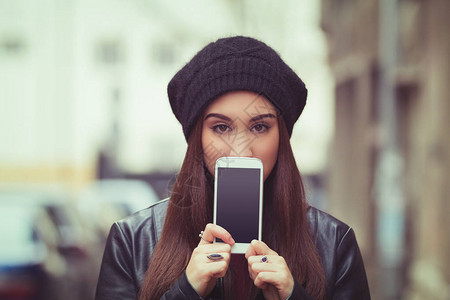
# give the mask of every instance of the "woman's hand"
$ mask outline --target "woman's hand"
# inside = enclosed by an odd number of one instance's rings
[[[245,256],[248,262],[248,268],[250,276],[254,282],[255,286],[262,289],[265,299],[277,299],[286,300],[291,294],[294,287],[294,281],[286,262],[283,257],[279,256],[276,252],[272,250],[262,241],[253,240],[246,252]],[[266,256],[268,262],[262,262],[262,257]]]
[[[186,270],[186,275],[191,285],[202,298],[205,298],[214,288],[217,278],[224,276],[227,271],[229,265],[230,259],[231,246],[235,243],[230,234],[223,228],[217,225],[209,223],[203,232],[203,239],[200,239],[198,246],[194,249],[190,260]],[[211,254],[219,254],[223,256],[223,259],[217,260],[210,260],[207,256]],[[220,238],[227,244],[219,243],[212,244],[212,242],[216,238]]]

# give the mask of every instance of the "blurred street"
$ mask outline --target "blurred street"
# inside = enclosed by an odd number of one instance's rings
[[[308,99],[305,110],[294,128],[291,143],[298,166],[305,180],[308,200],[314,206],[337,217],[354,229],[365,263],[373,300],[450,300],[450,141],[448,131],[450,127],[450,0],[327,0],[233,1],[91,0],[0,0],[0,300],[93,300],[107,234],[114,222],[169,196],[186,151],[186,144],[181,127],[172,113],[167,96],[167,84],[175,73],[204,45],[221,37],[235,35],[253,36],[271,45],[305,82],[308,89]]]

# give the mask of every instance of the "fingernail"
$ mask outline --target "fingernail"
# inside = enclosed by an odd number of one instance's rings
[[[232,244],[235,244],[235,241],[231,236],[230,241]]]

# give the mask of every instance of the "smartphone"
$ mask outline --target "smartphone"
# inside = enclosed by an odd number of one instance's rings
[[[221,157],[216,161],[215,168],[214,197],[214,223],[226,229],[232,236],[236,243],[232,246],[231,253],[245,253],[250,243],[254,239],[261,240],[262,236],[263,180],[263,166],[262,161],[256,158],[240,157]],[[213,242],[223,242],[218,238]]]

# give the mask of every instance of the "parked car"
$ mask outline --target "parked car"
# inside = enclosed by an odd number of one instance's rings
[[[81,191],[76,202],[82,215],[96,223],[94,227],[100,229],[100,234],[105,239],[113,222],[123,218],[135,212],[143,209],[160,200],[159,197],[150,185],[143,181],[138,180],[118,179],[107,179],[95,181],[91,184]]]
[[[19,189],[14,189],[0,192],[0,203],[6,207],[19,207],[40,212],[40,223],[37,223],[36,232],[42,232],[40,236],[47,249],[51,249],[46,258],[53,263],[46,265],[46,270],[52,274],[56,272],[63,280],[54,285],[47,285],[45,290],[59,295],[56,299],[76,300],[81,299],[93,299],[103,245],[102,241],[82,222],[75,206],[63,192],[50,192],[45,189],[23,187]],[[42,220],[45,220],[45,230],[41,230],[42,226]],[[48,233],[52,231],[51,238]],[[10,248],[8,244],[6,249]]]
[[[57,234],[48,217],[43,210],[33,206],[25,206],[19,203],[0,201],[0,218],[2,226],[0,226],[0,234],[2,246],[0,248],[0,300],[7,300],[19,299],[24,300],[46,300],[59,299],[64,293],[61,286],[65,279],[66,266],[63,258],[58,252],[56,242]]]
[[[121,208],[122,211],[127,215],[131,214],[139,210],[141,210],[160,200],[159,197],[152,187],[144,181],[132,179],[102,179],[94,182],[86,188],[82,194],[82,198],[83,202],[89,203],[93,204],[92,201],[102,204],[104,202],[111,203]]]

